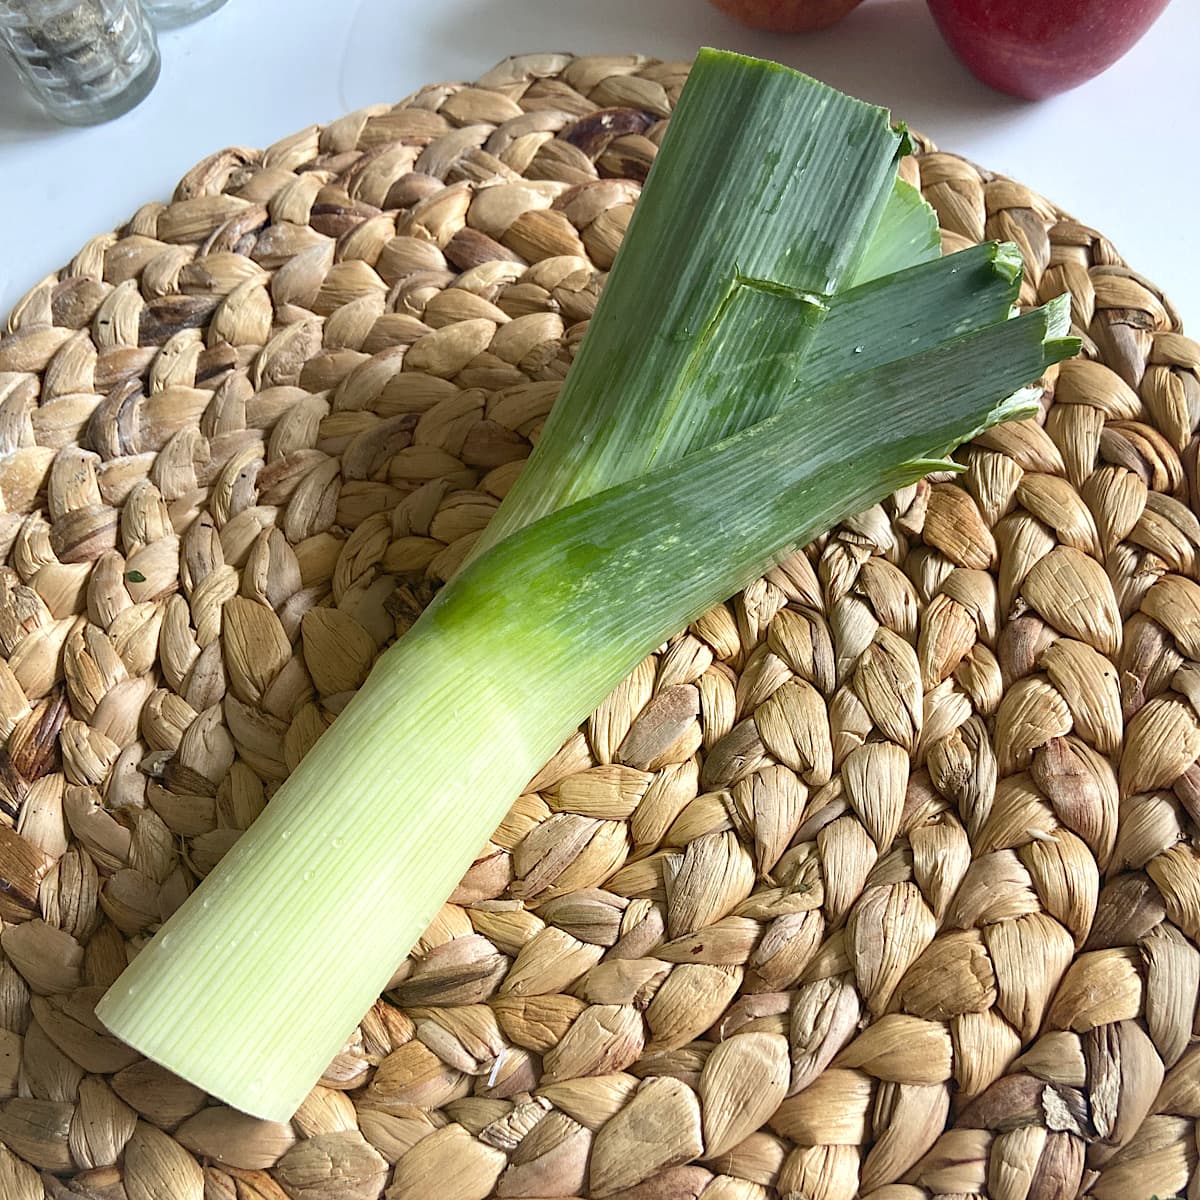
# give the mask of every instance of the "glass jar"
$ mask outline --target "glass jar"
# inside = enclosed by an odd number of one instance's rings
[[[141,0],[143,7],[154,24],[159,29],[172,29],[188,24],[208,15],[224,5],[227,0]]]
[[[137,0],[0,0],[0,44],[8,53],[29,89],[52,117],[69,124],[84,125],[107,121],[131,109],[147,95],[158,78],[160,62],[155,32]]]

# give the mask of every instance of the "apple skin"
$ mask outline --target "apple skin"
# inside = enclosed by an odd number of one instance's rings
[[[711,0],[716,7],[746,25],[756,29],[782,33],[808,32],[832,26],[859,4],[862,0]]]
[[[1166,6],[1169,0],[926,0],[943,38],[972,73],[994,89],[1034,101],[1074,88],[1111,66],[1138,41]]]

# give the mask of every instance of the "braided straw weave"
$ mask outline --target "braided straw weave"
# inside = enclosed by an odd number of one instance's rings
[[[290,1124],[255,1121],[218,1104],[106,1035],[91,1008],[131,955],[236,839],[469,546],[519,471],[579,341],[688,68],[647,59],[534,55],[506,61],[473,86],[447,84],[298,133],[263,152],[226,149],[191,170],[169,204],[150,203],[22,300],[0,345],[0,1020],[0,1196],[154,1200],[478,1200],[492,1196],[686,1200],[959,1200],[1140,1200],[1199,1191],[1200,1048],[1190,1050],[1200,978],[1200,525],[1195,514],[1200,355],[1157,290],[1123,265],[1110,243],[1025,188],[927,145],[903,167],[937,209],[950,248],[991,236],[1018,241],[1026,256],[1025,302],[1071,290],[1085,353],[1050,378],[1043,418],[995,429],[962,452],[966,475],[909,489],[819,541],[647,658],[531,783],[414,953]]]

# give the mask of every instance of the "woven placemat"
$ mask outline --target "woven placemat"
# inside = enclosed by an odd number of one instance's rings
[[[146,204],[120,232],[99,236],[17,305],[0,350],[0,1076],[0,1196],[173,1200],[473,1200],[492,1196],[686,1200],[1144,1199],[1196,1189],[1200,1049],[1190,1049],[1200,976],[1200,594],[1196,476],[1200,354],[1157,289],[1125,266],[1108,241],[1025,188],[924,143],[903,168],[937,209],[949,248],[996,236],[1022,246],[1029,303],[1069,290],[1085,354],[1050,377],[1042,419],[997,428],[962,452],[962,480],[916,486],[849,522],[680,634],[640,666],[533,781],[408,962],[290,1124],[257,1122],[216,1103],[106,1035],[91,1010],[108,983],[248,824],[470,545],[519,471],[573,356],[688,68],[649,59],[536,55],[507,60],[472,86],[441,84],[257,150],[225,149],[187,173],[169,204]]]

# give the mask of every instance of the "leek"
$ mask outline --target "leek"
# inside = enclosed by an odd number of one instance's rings
[[[616,683],[657,644],[833,523],[937,467],[956,444],[996,422],[1035,411],[1021,386],[1072,351],[1061,302],[1012,319],[1012,252],[994,247],[973,254],[960,273],[937,264],[847,290],[890,206],[898,141],[881,114],[783,70],[709,52],[698,61],[641,204],[669,208],[675,161],[692,162],[691,190],[725,175],[727,152],[742,140],[755,142],[768,164],[793,160],[776,142],[781,121],[826,176],[801,188],[828,211],[804,218],[812,238],[762,239],[761,256],[730,263],[719,223],[692,231],[697,241],[670,251],[673,323],[643,330],[633,283],[654,278],[655,247],[619,256],[571,375],[580,396],[601,396],[614,375],[589,347],[604,338],[627,354],[646,353],[654,390],[626,394],[620,411],[646,409],[624,429],[632,479],[614,444],[567,458],[586,467],[578,496],[568,479],[544,516],[519,520],[511,533],[467,565],[377,663],[363,687],[229,853],[137,956],[96,1007],[99,1018],[127,1043],[239,1109],[277,1121],[289,1118],[441,906],[525,783]],[[771,218],[782,203],[751,162],[739,161],[743,186],[723,203],[753,203]],[[935,308],[896,320],[895,299],[919,293]],[[864,349],[843,340],[835,323],[852,318]],[[760,348],[737,370],[722,369],[750,341]],[[761,169],[793,201],[798,183]],[[828,121],[839,139],[832,155],[819,150]],[[714,121],[728,133],[720,156],[712,149]],[[710,159],[688,157],[689,143],[709,143]],[[701,331],[682,336],[685,308]],[[748,126],[734,138],[726,111]],[[553,461],[545,437],[533,458]],[[805,113],[803,126],[786,120],[792,107]]]

